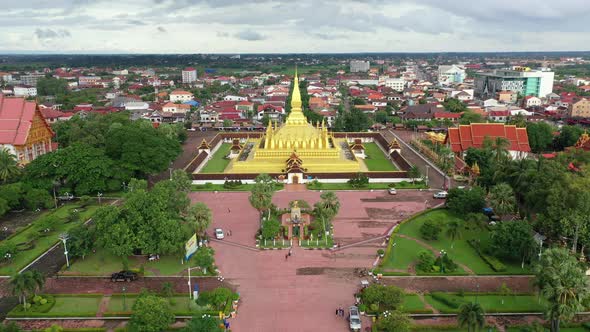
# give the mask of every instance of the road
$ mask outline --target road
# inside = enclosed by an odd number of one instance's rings
[[[442,189],[449,183],[451,183],[451,187],[453,181],[448,177],[444,176],[442,171],[441,171],[430,161],[423,156],[416,150],[410,146],[410,142],[413,132],[404,130],[395,131],[389,130],[380,131],[389,142],[395,138],[402,144],[402,155],[413,165],[417,166],[422,174],[424,175],[428,174],[429,184],[430,188]]]

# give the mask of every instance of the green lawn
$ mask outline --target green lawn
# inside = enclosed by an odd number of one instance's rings
[[[417,182],[413,184],[410,182],[403,181],[398,183],[369,183],[368,186],[360,188],[353,188],[347,182],[341,183],[321,183],[317,186],[311,183],[307,184],[307,188],[311,190],[372,190],[370,189],[379,190],[384,190],[388,189],[392,186],[397,189],[423,189],[427,188],[425,184],[421,182]]]
[[[474,294],[465,295],[462,297],[452,293],[446,294],[447,295],[458,299],[462,302],[475,302],[477,301],[483,308],[485,312],[493,313],[494,312],[544,312],[544,301],[539,302],[537,295],[508,295],[504,296],[500,295],[494,295],[482,294],[478,296]],[[430,295],[425,295],[425,300],[436,309],[443,313],[454,313],[458,312],[459,308],[453,308],[435,299]],[[502,304],[502,299],[505,302]]]
[[[396,171],[398,170],[395,166],[386,156],[376,143],[365,143],[363,144],[365,151],[366,157],[364,160],[364,162],[367,167],[369,171]]]
[[[74,317],[78,316],[85,317],[91,317],[95,316],[98,310],[102,296],[100,295],[92,296],[94,295],[80,296],[64,296],[54,295],[55,303],[48,312],[43,312],[28,311],[26,312],[22,311],[21,305],[19,305],[9,312],[7,316],[30,317],[57,317],[61,316],[68,317]]]
[[[465,222],[463,223],[470,228],[464,228],[461,232],[461,238],[455,240],[453,244],[451,240],[445,233],[446,227],[443,228],[438,240],[432,241],[427,241],[421,238],[419,229],[422,224],[428,220],[434,220],[445,224],[453,220],[460,220],[444,209],[437,209],[421,215],[416,218],[401,225],[398,233],[406,235],[424,241],[437,250],[445,250],[454,261],[465,265],[477,274],[526,274],[530,272],[526,267],[523,270],[519,264],[512,264],[507,262],[503,262],[506,266],[506,271],[500,272],[496,272],[486,263],[481,258],[475,250],[468,244],[467,240],[472,239],[479,239],[484,246],[489,240],[489,236],[490,232],[475,225],[470,225]],[[393,269],[406,269],[411,263],[417,259],[417,254],[424,248],[415,242],[394,235],[390,241],[397,243],[396,245],[384,259],[383,267]]]
[[[231,144],[223,143],[219,148],[213,155],[212,157],[201,170],[200,173],[223,173],[223,172],[231,160],[224,157],[230,153]]]
[[[97,252],[89,255],[84,259],[78,258],[71,264],[69,269],[65,270],[59,273],[66,275],[96,275],[107,276],[115,272],[120,271],[123,267],[121,258],[115,256],[102,249],[98,249]],[[181,256],[160,256],[160,260],[149,262],[146,257],[129,257],[129,269],[139,269],[143,263],[144,269],[145,276],[157,276],[184,275],[189,265],[187,263],[181,264]],[[193,269],[191,272],[192,275],[199,275],[200,271]],[[191,258],[190,266],[197,266]],[[206,272],[211,273],[211,271]]]
[[[419,297],[415,294],[406,294],[404,298],[403,304],[403,310],[410,313],[415,312],[424,313],[426,309],[425,305]]]
[[[169,303],[172,310],[175,314],[180,315],[184,315],[193,312],[208,310],[211,308],[207,307],[201,307],[194,303],[194,300],[188,298],[188,292],[186,296],[174,296],[169,299]],[[137,295],[129,295],[125,297],[117,295],[111,297],[107,310],[107,314],[110,313],[116,314],[122,312],[131,312],[133,305],[137,299]],[[124,304],[126,305],[126,310],[124,305]]]
[[[0,242],[0,244],[8,242],[16,244],[23,244],[29,242],[32,236],[39,231],[34,224],[44,216],[53,215],[59,218],[62,222],[58,223],[54,229],[48,233],[40,232],[42,236],[36,239],[33,247],[27,250],[20,250],[14,257],[12,262],[6,265],[0,266],[0,275],[12,275],[24,267],[59,241],[59,234],[63,233],[82,223],[92,216],[98,207],[98,205],[89,205],[82,209],[79,204],[67,204],[54,211],[50,211],[40,214],[38,218],[33,222],[33,226],[24,229],[9,239]],[[80,216],[80,222],[63,223],[69,214],[69,211],[75,208],[81,209]]]

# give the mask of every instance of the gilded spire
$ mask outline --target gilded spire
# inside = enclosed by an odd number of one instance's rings
[[[293,84],[294,84],[291,102],[291,112],[297,111],[301,111],[302,104],[300,91],[299,86],[299,82],[298,78],[297,69],[295,71],[294,81]]]

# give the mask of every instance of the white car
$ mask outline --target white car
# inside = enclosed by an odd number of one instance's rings
[[[213,231],[215,232],[215,238],[219,240],[224,239],[224,232],[221,228],[217,228]]]
[[[435,198],[438,199],[446,199],[448,195],[449,194],[445,191],[440,191],[436,193],[432,196]]]
[[[397,193],[396,189],[394,188],[389,188],[388,191],[389,194],[392,195],[396,195]]]
[[[350,330],[353,331],[361,331],[361,320],[359,314],[358,308],[355,306],[351,306],[349,309],[349,318],[348,316]]]

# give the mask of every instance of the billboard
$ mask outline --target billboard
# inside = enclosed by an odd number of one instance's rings
[[[185,260],[189,260],[191,256],[195,253],[198,248],[198,245],[196,233],[185,243]]]

